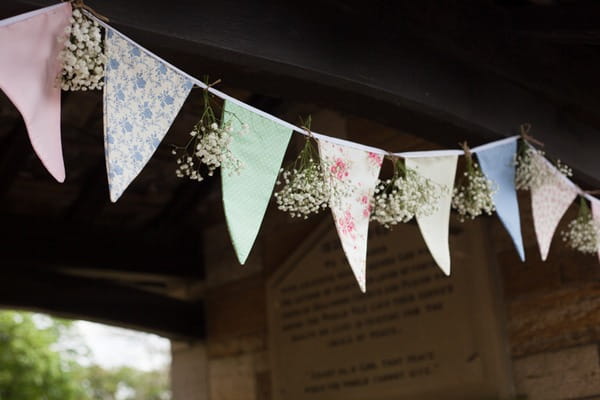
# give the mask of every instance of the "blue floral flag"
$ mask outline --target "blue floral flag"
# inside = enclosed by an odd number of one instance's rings
[[[292,133],[291,129],[240,106],[226,99],[223,112],[223,125],[229,124],[234,134],[230,147],[233,156],[241,162],[241,170],[237,171],[229,163],[223,164],[221,173],[223,202],[227,224],[234,248],[240,264],[244,264],[256,239],[272,194],[275,183]]]
[[[525,261],[525,256],[522,237],[520,221],[520,217],[515,184],[515,157],[517,149],[517,138],[510,138],[495,142],[485,145],[473,150],[477,155],[482,170],[486,177],[496,184],[496,191],[493,198],[497,213],[501,221],[510,235],[522,261]]]
[[[192,81],[148,53],[142,48],[124,38],[116,31],[107,28],[105,44],[105,49],[108,60],[105,75],[104,100],[104,132],[105,150],[109,187],[111,201],[115,202],[133,180],[138,175],[154,153],[163,139],[193,86]]]

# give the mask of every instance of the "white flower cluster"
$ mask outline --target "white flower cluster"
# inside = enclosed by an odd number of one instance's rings
[[[561,232],[562,240],[567,243],[569,247],[583,253],[592,254],[598,252],[600,244],[600,224],[591,217],[591,215],[586,216],[581,216],[573,220],[569,223],[566,231]]]
[[[493,196],[496,189],[492,181],[485,177],[477,163],[471,161],[467,161],[467,170],[463,175],[463,181],[459,186],[454,188],[452,203],[452,207],[458,212],[460,221],[463,223],[468,216],[471,220],[484,213],[491,215],[495,210],[495,206],[493,200]]]
[[[279,186],[283,182],[283,188],[278,192],[274,193],[279,210],[290,213],[291,217],[302,217],[306,220],[311,213],[317,214],[322,210],[327,208],[330,197],[330,188],[326,181],[322,172],[321,165],[317,162],[310,158],[307,164],[300,167],[287,170],[281,169],[281,181],[276,182]]]
[[[525,147],[516,158],[515,162],[516,166],[516,170],[515,185],[518,190],[529,190],[541,187],[554,177],[551,172],[546,166],[545,153],[525,143]],[[556,166],[559,172],[568,177],[572,176],[572,172],[571,168],[557,160]]]
[[[560,159],[559,158],[556,162],[556,166],[559,172],[568,177],[572,177],[573,175],[573,170],[567,165],[563,163],[562,163]]]
[[[282,211],[287,212],[293,217],[302,217],[306,220],[310,214],[315,214],[328,207],[332,191],[329,181],[323,171],[318,154],[310,139],[307,139],[303,148],[293,164],[280,170],[281,175],[281,179],[277,181],[277,185],[284,185],[278,192],[274,193],[278,208]]]
[[[410,169],[406,169],[403,176],[396,176],[392,179],[382,181],[378,181],[375,191],[371,219],[380,223],[388,228],[399,223],[404,223],[409,221],[415,216],[427,216],[432,214],[437,211],[442,188],[431,181],[421,176],[414,170]]]
[[[65,36],[58,38],[62,45],[64,40],[64,48],[59,54],[59,59],[62,66],[62,72],[60,77],[62,90],[90,90],[102,88],[105,67],[107,60],[107,56],[103,53],[102,42],[102,37],[100,27],[97,22],[85,17],[78,8],[74,9],[70,21],[72,25],[65,27]]]
[[[176,170],[176,175],[181,178],[186,177],[192,180],[202,181],[203,179],[200,169],[203,164],[208,168],[207,176],[212,176],[217,168],[225,165],[235,173],[239,173],[243,167],[242,163],[232,153],[229,148],[232,138],[233,130],[230,124],[224,124],[221,128],[215,121],[207,126],[201,123],[197,124],[190,133],[192,137],[187,146],[183,148],[174,148],[172,154],[177,155],[178,150],[184,149],[184,154],[177,159],[178,168]],[[247,126],[244,125],[243,131],[247,131]]]

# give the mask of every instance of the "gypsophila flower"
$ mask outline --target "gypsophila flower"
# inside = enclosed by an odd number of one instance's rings
[[[234,156],[229,147],[235,134],[243,134],[249,130],[248,126],[243,123],[240,132],[234,132],[230,122],[218,124],[210,103],[209,93],[205,90],[204,97],[204,111],[200,120],[192,129],[188,143],[184,146],[173,146],[172,154],[179,156],[176,161],[178,166],[175,172],[177,177],[182,178],[186,177],[192,180],[200,181],[204,180],[200,169],[207,168],[207,176],[212,176],[217,168],[224,166],[233,173],[239,173],[243,167],[241,161]]]
[[[399,223],[406,223],[415,216],[429,216],[438,210],[438,204],[443,188],[418,174],[415,170],[406,168],[402,162],[398,160],[394,165],[394,175],[392,179],[378,180],[375,190],[371,219],[380,223],[388,228]]]
[[[586,254],[593,254],[598,252],[600,245],[600,223],[593,219],[592,215],[586,201],[582,197],[581,199],[579,213],[578,217],[570,222],[566,231],[562,231],[561,234],[563,240],[571,248]]]
[[[523,141],[520,146],[519,153],[516,158],[515,163],[516,167],[515,186],[518,190],[529,190],[540,187],[552,180],[554,176],[546,164],[545,153],[541,150],[537,149]],[[556,165],[558,171],[568,177],[572,176],[572,172],[571,168],[564,164],[558,159]]]
[[[460,221],[464,222],[467,217],[472,219],[484,213],[491,215],[495,210],[495,206],[493,200],[493,196],[496,189],[492,181],[486,178],[477,163],[473,162],[468,154],[466,158],[467,167],[459,186],[454,188],[452,202],[452,207],[458,212]]]
[[[330,197],[330,187],[323,173],[318,154],[311,141],[308,137],[304,147],[296,159],[290,166],[281,169],[281,177],[276,185],[284,185],[279,191],[274,193],[278,208],[282,211],[287,212],[293,217],[300,217],[307,219],[310,214],[315,214],[326,208],[327,208]]]
[[[60,83],[62,90],[87,90],[99,89],[103,87],[103,79],[107,58],[103,51],[101,28],[97,22],[86,17],[79,8],[74,8],[69,26],[65,28],[65,35],[58,38],[59,43],[63,44],[63,48],[59,54],[59,60],[62,66],[62,71],[60,77]]]
[[[557,159],[555,166],[557,167],[557,169],[559,172],[567,177],[571,177],[573,176],[573,172],[571,168],[567,165],[563,163],[562,163],[560,159]]]

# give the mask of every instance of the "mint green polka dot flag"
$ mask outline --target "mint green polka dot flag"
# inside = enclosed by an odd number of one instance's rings
[[[270,200],[282,161],[292,134],[292,130],[265,117],[241,107],[231,101],[225,100],[223,119],[224,124],[230,123],[234,133],[230,146],[231,153],[243,164],[239,173],[233,170],[232,165],[223,165],[221,170],[223,203],[228,228],[233,245],[240,264],[244,264],[252,248],[260,228],[267,207]]]

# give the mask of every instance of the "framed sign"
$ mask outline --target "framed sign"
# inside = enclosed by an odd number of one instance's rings
[[[270,352],[274,400],[336,400],[359,399],[379,400],[420,399],[460,399],[505,398],[514,392],[503,326],[503,309],[486,245],[486,232],[478,220],[454,226],[451,230],[452,274],[447,278],[435,264],[429,253],[416,224],[402,224],[391,231],[372,223],[369,238],[366,294],[361,293],[343,253],[332,222],[326,221],[269,280],[267,286]]]

